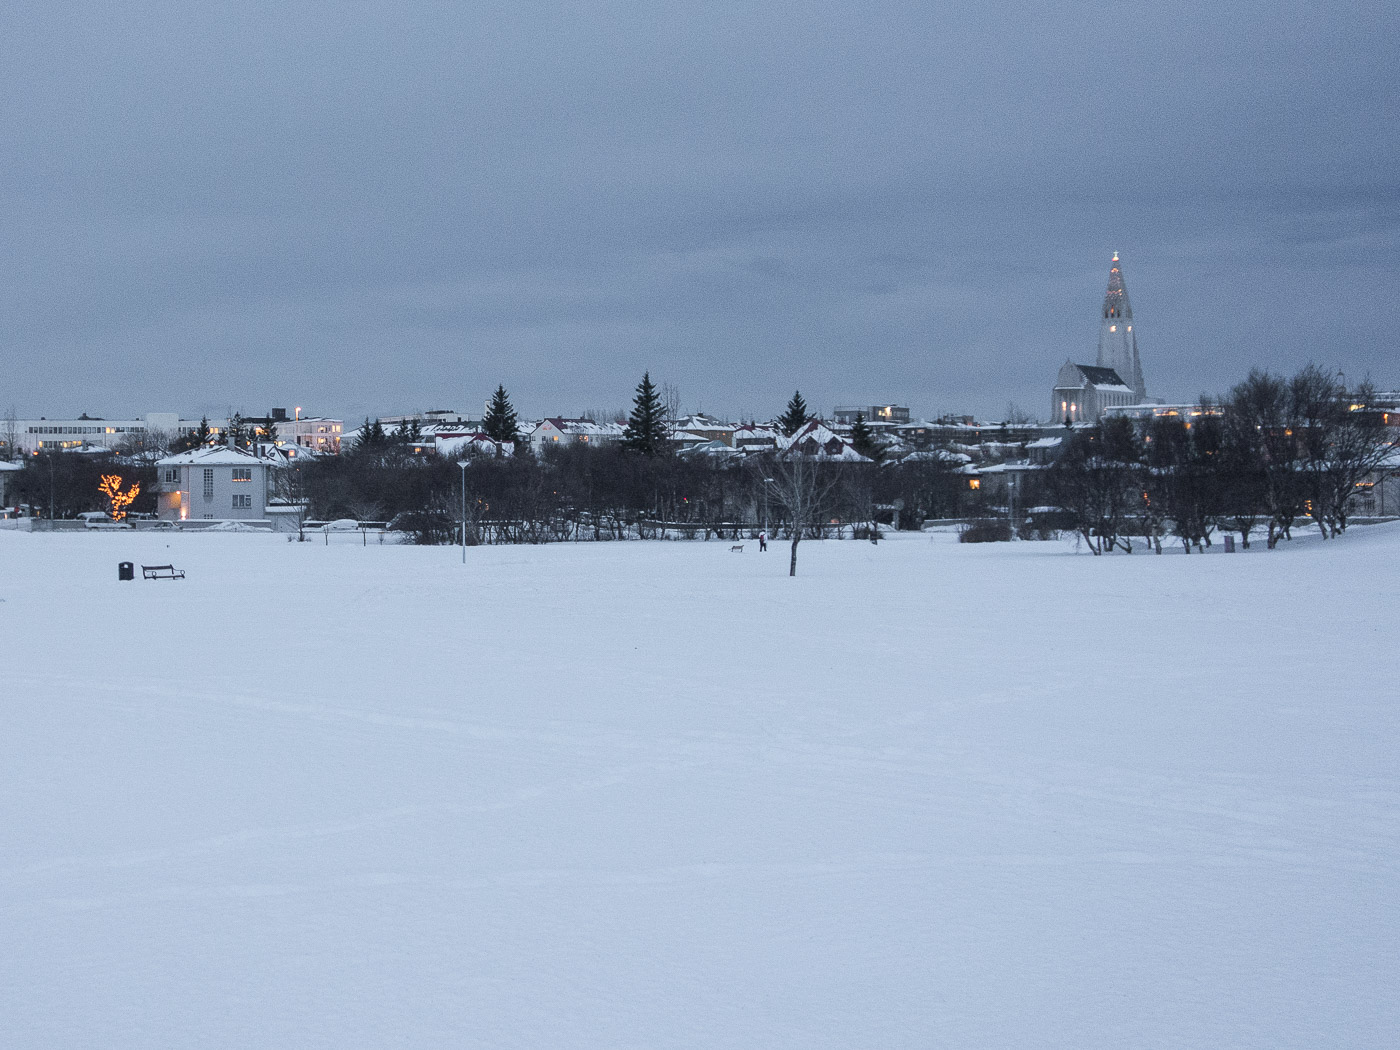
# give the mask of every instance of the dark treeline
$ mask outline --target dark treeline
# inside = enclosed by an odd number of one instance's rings
[[[1393,452],[1395,433],[1369,405],[1375,392],[1367,384],[1348,390],[1339,376],[1310,365],[1290,379],[1255,370],[1216,404],[1202,398],[1203,413],[1190,420],[1156,418],[1144,427],[1123,418],[1111,418],[1096,429],[1074,434],[1045,478],[1048,497],[1066,511],[1095,554],[1118,548],[1130,552],[1137,540],[1160,553],[1163,537],[1176,536],[1187,552],[1209,546],[1215,530],[1239,532],[1247,549],[1252,533],[1262,532],[1270,549],[1298,523],[1316,523],[1324,537],[1338,536],[1347,526],[1349,506],[1357,487]]]
[[[463,469],[453,460],[430,454],[414,454],[390,441],[353,448],[341,455],[308,462],[300,469],[301,496],[308,501],[310,517],[387,521],[425,543],[452,542],[465,515],[467,543],[538,543],[565,540],[612,540],[657,538],[744,538],[766,529],[770,535],[869,535],[878,523],[916,528],[927,518],[957,515],[964,482],[956,467],[936,458],[890,465],[805,461],[810,468],[793,489],[791,460],[770,454],[722,459],[676,456],[663,449],[645,455],[623,443],[595,446],[580,443],[548,448],[543,454],[472,455]]]
[[[138,484],[141,490],[127,511],[134,514],[153,515],[156,505],[155,489],[156,469],[151,463],[130,456],[104,452],[77,452],[47,449],[23,459],[23,470],[17,472],[12,483],[12,501],[17,504],[27,504],[36,516],[47,518],[72,518],[84,512],[108,509],[109,504],[99,489],[103,476],[120,476],[124,490]]]

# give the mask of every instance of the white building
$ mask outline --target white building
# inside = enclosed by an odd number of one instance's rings
[[[218,446],[198,449],[157,460],[157,516],[162,520],[265,520],[270,483],[268,462],[243,449]]]
[[[880,405],[836,407],[833,411],[833,422],[844,425],[853,425],[858,415],[867,423],[905,424],[910,421],[911,415],[908,407],[891,404]]]
[[[82,416],[75,419],[34,419],[16,420],[13,424],[16,449],[26,455],[42,450],[64,450],[86,448],[116,449],[131,438],[144,436],[150,431],[158,431],[172,437],[198,428],[198,422],[182,421],[176,413],[148,413],[143,419],[104,419]],[[7,432],[11,425],[7,422],[1,425]]]
[[[1135,393],[1113,369],[1086,365],[1078,365],[1067,361],[1060,371],[1052,395],[1052,417],[1056,423],[1097,422],[1110,407],[1136,404],[1139,400]]]
[[[625,430],[624,425],[617,423],[597,423],[589,420],[552,417],[541,421],[530,434],[528,439],[533,452],[540,454],[544,449],[570,443],[580,443],[594,445],[604,445],[622,440]]]
[[[1096,365],[1077,365],[1069,361],[1061,368],[1052,392],[1051,421],[1056,424],[1098,421],[1110,407],[1148,404],[1148,398],[1137,345],[1132,310],[1117,255],[1113,254],[1107,288],[1101,309],[1101,320]]]
[[[299,417],[292,419],[274,420],[274,425],[278,442],[332,453],[340,451],[343,427],[343,420],[326,417]]]

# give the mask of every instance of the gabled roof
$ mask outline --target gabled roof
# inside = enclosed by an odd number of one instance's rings
[[[1081,364],[1076,366],[1084,375],[1089,382],[1096,386],[1126,386],[1123,380],[1115,370],[1111,368]]]
[[[735,425],[700,413],[694,413],[672,422],[671,426],[678,430],[693,430],[724,432],[731,432],[736,429]]]
[[[175,466],[192,465],[205,466],[224,465],[245,466],[255,464],[266,465],[266,460],[244,449],[226,446],[215,446],[196,449],[166,457],[157,462],[157,466]]]
[[[590,420],[559,417],[548,417],[538,425],[543,427],[546,423],[562,433],[576,435],[621,436],[625,430],[624,425],[617,423],[598,423]]]
[[[437,434],[436,439],[436,450],[440,455],[447,456],[466,454],[513,455],[516,444],[509,441],[498,442],[482,432],[465,432],[452,434]]]
[[[856,452],[847,439],[835,433],[819,420],[811,420],[789,437],[779,439],[778,447],[787,454],[806,455],[802,447],[810,441],[816,446],[815,457],[819,459],[854,462],[870,462],[868,458]]]

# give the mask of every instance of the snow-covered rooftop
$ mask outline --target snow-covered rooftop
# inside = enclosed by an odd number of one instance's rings
[[[267,460],[244,449],[226,446],[215,446],[196,449],[162,458],[157,462],[158,466],[173,466],[196,465],[200,466],[229,465],[245,466],[260,462],[266,465]]]

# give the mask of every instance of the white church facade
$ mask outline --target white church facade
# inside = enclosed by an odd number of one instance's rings
[[[1051,418],[1056,422],[1097,422],[1108,408],[1146,403],[1148,399],[1134,328],[1133,315],[1117,252],[1112,257],[1109,279],[1101,311],[1098,351],[1095,365],[1082,365],[1068,361],[1061,368],[1052,391]]]

